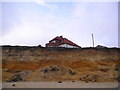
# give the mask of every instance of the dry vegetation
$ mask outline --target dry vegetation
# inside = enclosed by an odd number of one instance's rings
[[[118,81],[119,77],[118,78],[119,62],[118,57],[119,49],[57,49],[33,47],[12,47],[8,46],[10,47],[3,47],[3,61],[2,65],[3,71],[3,81],[9,81],[7,82],[18,81],[74,81],[72,82],[76,81],[95,82],[109,82]]]

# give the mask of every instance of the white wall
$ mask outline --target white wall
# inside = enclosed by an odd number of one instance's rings
[[[80,48],[78,47],[67,44],[61,44],[63,45],[59,45],[58,47],[62,47],[71,48]]]

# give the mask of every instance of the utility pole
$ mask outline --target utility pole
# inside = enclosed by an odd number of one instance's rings
[[[92,38],[93,48],[94,46],[94,37],[92,33]]]

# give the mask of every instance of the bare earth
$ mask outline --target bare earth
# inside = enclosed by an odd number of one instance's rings
[[[8,83],[4,82],[3,84],[3,88],[118,88],[118,82],[102,82],[88,83],[76,81],[77,82],[64,82],[60,83],[56,82],[22,82]],[[15,84],[15,86],[12,85]]]

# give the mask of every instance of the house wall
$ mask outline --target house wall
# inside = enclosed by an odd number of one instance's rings
[[[62,47],[71,48],[78,48],[80,47],[70,45],[68,44],[61,44],[63,45],[59,45],[58,47]]]

